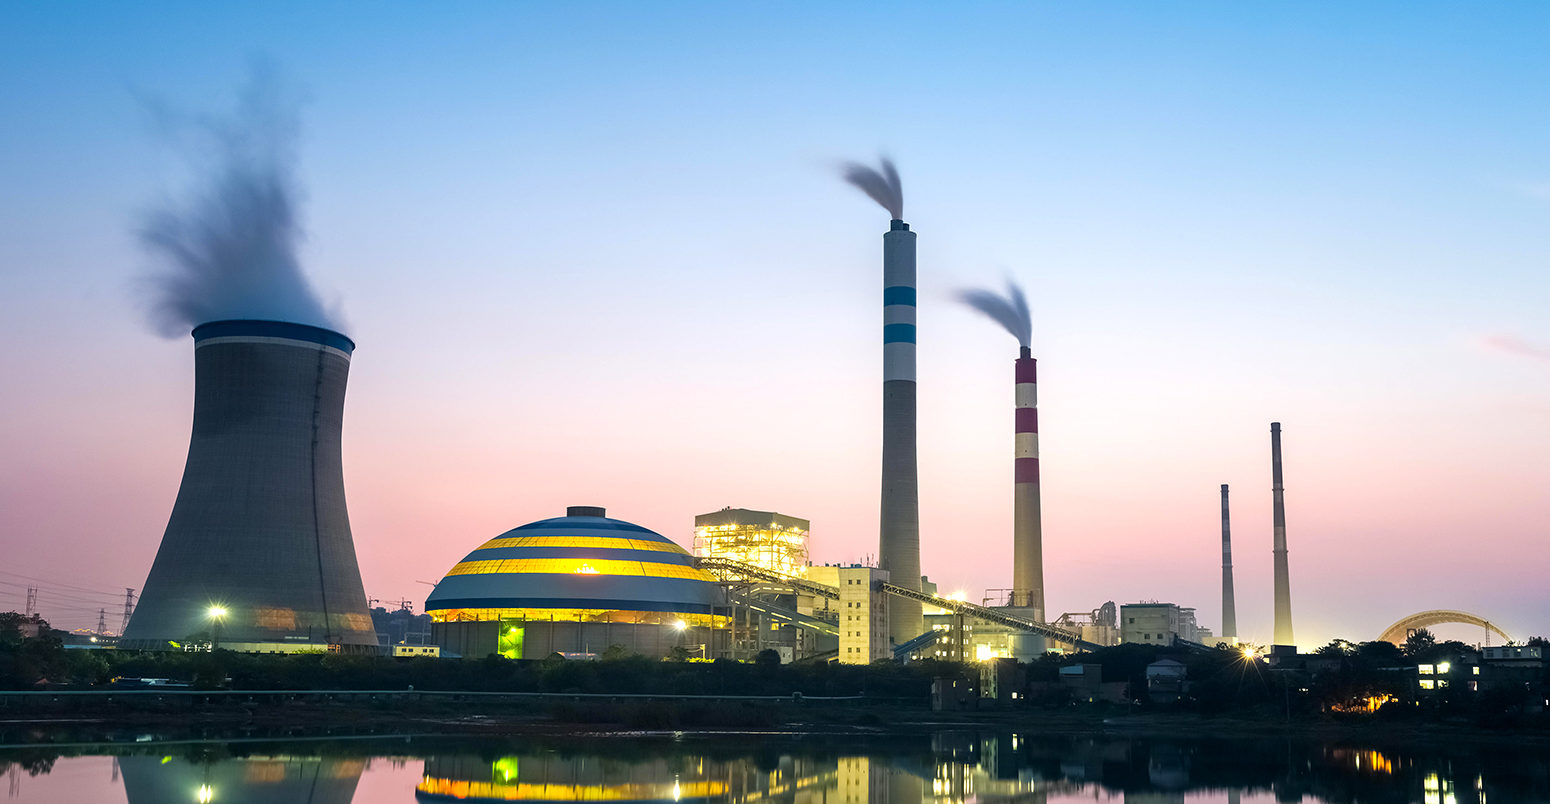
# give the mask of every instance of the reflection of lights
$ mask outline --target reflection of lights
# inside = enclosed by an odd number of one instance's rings
[[[1427,804],[1456,804],[1457,801],[1451,780],[1441,779],[1437,773],[1433,772],[1427,774],[1423,781],[1423,801]]]
[[[680,619],[673,622],[672,626],[675,631],[684,631],[689,626],[685,621]]]
[[[672,791],[672,796],[675,802],[681,800],[682,792],[679,780],[675,778]]]
[[[196,792],[196,801],[200,804],[208,804],[213,801],[214,795],[213,789],[208,785],[201,785]]]
[[[600,574],[600,571],[594,568],[589,564],[584,563],[573,570],[573,574]]]

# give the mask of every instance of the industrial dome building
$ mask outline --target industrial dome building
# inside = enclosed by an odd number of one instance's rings
[[[598,656],[614,646],[649,656],[664,656],[679,647],[696,655],[711,655],[717,646],[710,644],[728,623],[724,595],[714,576],[695,567],[691,555],[676,543],[642,526],[606,517],[603,507],[577,506],[567,508],[567,515],[519,526],[479,546],[446,574],[425,602],[425,609],[432,619],[432,640],[446,652],[474,659],[497,653],[510,658],[541,658],[554,654],[582,657]]]

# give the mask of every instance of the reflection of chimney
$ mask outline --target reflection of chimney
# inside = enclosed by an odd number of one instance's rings
[[[193,426],[185,471],[161,545],[123,639],[128,646],[158,649],[218,628],[222,643],[280,643],[302,648],[330,644],[375,646],[377,642],[362,584],[346,510],[341,458],[341,427],[347,376],[354,342],[334,331],[298,324],[248,319],[205,323],[194,329],[196,375]],[[215,607],[225,610],[217,624],[208,619]]]
[[[1229,484],[1221,484],[1222,537],[1222,634],[1223,638],[1237,638],[1230,533],[1229,500]]]
[[[1045,608],[1042,562],[1042,539],[1036,381],[1036,363],[1028,347],[1022,347],[1015,363],[1015,427],[1013,585],[1012,605],[1034,609],[1033,620],[1044,622]]]
[[[890,573],[891,583],[917,591],[921,587],[916,429],[916,236],[904,221],[894,219],[884,237],[883,296],[884,384],[879,566]],[[924,630],[920,602],[900,598],[891,602],[889,632],[896,645],[920,635]]]
[[[1271,423],[1273,487],[1273,547],[1274,569],[1274,645],[1294,645],[1290,597],[1284,502],[1280,427],[1280,423]]]

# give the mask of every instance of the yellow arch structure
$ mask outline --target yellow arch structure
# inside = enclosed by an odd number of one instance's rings
[[[1509,642],[1513,638],[1485,618],[1466,612],[1454,610],[1429,610],[1410,615],[1399,620],[1385,630],[1378,641],[1386,641],[1402,646],[1410,631],[1438,624],[1453,623],[1467,624],[1481,627],[1500,636],[1504,642]]]

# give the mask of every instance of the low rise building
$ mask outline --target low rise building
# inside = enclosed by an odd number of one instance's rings
[[[1171,603],[1145,602],[1120,606],[1120,642],[1133,644],[1170,645],[1177,639],[1200,643],[1211,638],[1211,631],[1202,628],[1196,622],[1195,609],[1182,607]]]

